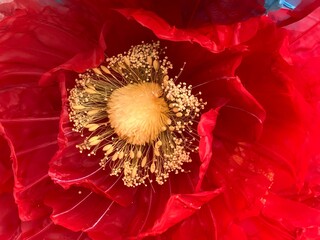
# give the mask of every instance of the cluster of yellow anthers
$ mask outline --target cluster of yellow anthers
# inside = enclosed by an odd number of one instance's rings
[[[164,53],[158,43],[144,44],[131,47],[128,52],[106,59],[105,63],[80,75],[75,87],[71,90],[69,98],[70,108],[69,116],[74,125],[74,130],[86,136],[83,142],[77,146],[81,152],[88,151],[88,155],[94,155],[101,150],[104,154],[100,162],[100,166],[105,169],[109,165],[112,175],[118,176],[122,174],[125,186],[133,187],[150,182],[154,179],[158,184],[163,184],[169,176],[170,172],[183,172],[182,164],[191,161],[190,152],[197,150],[194,143],[196,136],[192,125],[199,116],[200,110],[204,108],[205,104],[202,100],[191,94],[191,87],[183,83],[175,83],[178,77],[172,78],[168,77],[168,70],[173,68],[167,57],[160,59],[160,55]]]

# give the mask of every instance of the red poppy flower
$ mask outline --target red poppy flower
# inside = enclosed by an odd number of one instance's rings
[[[280,28],[269,18],[263,15],[264,9],[259,1],[247,1],[240,7],[233,1],[192,1],[168,3],[164,1],[162,5],[148,1],[87,1],[73,0],[60,2],[17,1],[0,5],[1,12],[6,16],[0,23],[0,124],[1,145],[0,180],[1,221],[0,236],[5,239],[219,239],[317,239],[320,224],[319,195],[319,91],[319,75],[317,71],[319,60],[319,10],[307,6],[309,15],[298,22]],[[167,72],[170,77],[179,76],[177,80],[193,86],[192,93],[202,91],[202,97],[207,103],[198,124],[199,151],[190,155],[191,162],[185,162],[177,175],[171,172],[164,182],[146,181],[144,185],[128,187],[128,182],[121,180],[128,168],[121,166],[119,174],[111,174],[116,165],[107,164],[103,170],[100,165],[103,151],[91,156],[77,149],[87,140],[96,147],[108,137],[96,143],[99,132],[83,130],[83,136],[72,129],[76,128],[73,112],[79,120],[76,103],[89,105],[97,102],[89,85],[77,85],[76,79],[84,80],[86,70],[91,69],[92,78],[102,84],[102,79],[118,79],[104,76],[109,72],[100,65],[113,64],[103,59],[123,54],[119,59],[125,63],[124,69],[137,71],[132,64],[136,60],[124,58],[131,46],[142,45],[159,42],[174,67]],[[71,97],[77,87],[81,95],[87,89],[88,104],[78,95]],[[159,70],[157,55],[152,55],[152,73]],[[157,166],[163,166],[172,159],[163,157]],[[148,172],[152,177],[154,172],[150,158]],[[119,74],[125,79],[121,72],[113,69],[111,75]],[[127,144],[135,144],[137,140],[128,140]]]

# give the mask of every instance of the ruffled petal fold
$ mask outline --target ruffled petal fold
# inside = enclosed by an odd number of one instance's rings
[[[0,196],[1,211],[0,216],[0,222],[1,226],[0,231],[0,237],[3,239],[16,239],[16,238],[19,234],[21,230],[20,227],[20,220],[18,216],[18,213],[12,193],[1,193]]]
[[[267,116],[264,125],[264,129],[259,142],[269,151],[274,153],[285,159],[295,172],[297,176],[297,185],[302,183],[310,155],[310,147],[313,148],[310,142],[311,127],[313,119],[313,110],[302,94],[299,85],[299,78],[294,68],[284,61],[281,55],[281,47],[284,41],[285,31],[277,29],[270,25],[263,30],[264,34],[259,34],[252,40],[255,44],[251,46],[251,50],[248,55],[244,58],[237,72],[248,90],[259,102],[267,112]],[[258,45],[259,41],[264,41],[263,45]],[[278,183],[284,184],[285,182],[278,181]],[[273,54],[268,54],[268,52],[273,52]],[[251,71],[247,70],[251,67]]]
[[[64,239],[73,240],[73,239],[82,240],[90,240],[86,234],[82,232],[74,232],[62,227],[55,224],[54,224],[50,218],[43,218],[38,220],[28,221],[24,222],[21,224],[22,232],[18,237],[17,239],[55,239],[59,238],[63,236]]]
[[[275,195],[271,194],[266,197],[266,203],[263,210],[263,214],[284,224],[289,224],[295,227],[298,227],[303,229],[312,226],[319,226],[320,222],[320,210],[312,208],[302,203],[297,202],[289,199],[282,198]],[[299,209],[299,211],[295,210]]]
[[[61,6],[54,8],[47,6],[38,10],[21,10],[17,11],[11,16],[2,21],[2,34],[0,39],[2,46],[0,50],[2,56],[0,60],[1,64],[1,85],[7,82],[11,84],[19,83],[19,78],[11,78],[15,74],[24,75],[23,81],[29,79],[32,81],[41,79],[41,83],[45,84],[52,74],[60,69],[64,69],[80,71],[84,71],[89,67],[96,66],[104,57],[104,51],[105,47],[103,39],[100,37],[103,23],[97,24],[94,16],[89,15],[85,16],[74,9],[65,8]]]
[[[181,194],[171,196],[168,200],[165,208],[161,217],[159,217],[153,226],[151,230],[146,231],[141,237],[157,235],[163,233],[169,228],[186,218],[190,216],[200,209],[203,205],[211,200],[222,192],[222,189],[218,189],[210,192],[204,192],[191,194],[179,195]]]
[[[199,155],[201,163],[201,165],[199,171],[199,182],[198,182],[195,190],[200,191],[201,186],[207,170],[209,166],[210,162],[212,158],[212,148],[213,138],[212,134],[216,123],[216,119],[218,114],[218,110],[214,110],[212,109],[207,112],[203,114],[202,115],[199,123],[197,129],[198,133],[200,137],[199,146]]]
[[[212,52],[216,53],[225,50],[226,48],[235,47],[253,37],[257,30],[259,25],[259,20],[254,18],[243,22],[239,22],[232,25],[210,25],[201,27],[194,29],[180,29],[170,25],[164,20],[152,12],[140,9],[118,9],[119,12],[128,18],[133,18],[143,26],[153,31],[156,36],[161,39],[173,41],[184,41],[195,42]]]
[[[0,219],[0,238],[5,239],[13,239],[17,237],[21,231],[20,226],[20,220],[18,215],[18,211],[13,195],[13,176],[10,156],[11,154],[10,147],[12,147],[10,140],[7,136],[1,124],[0,125],[0,147],[1,151],[0,156],[1,160],[0,165],[0,204],[1,208]]]

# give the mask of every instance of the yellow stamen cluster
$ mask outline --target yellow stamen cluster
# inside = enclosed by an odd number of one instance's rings
[[[170,172],[183,172],[182,164],[191,161],[190,152],[197,150],[194,143],[196,135],[192,126],[200,111],[206,104],[191,93],[192,88],[184,83],[174,84],[177,77],[173,78],[168,77],[168,70],[173,67],[166,57],[160,59],[161,50],[158,42],[156,43],[139,45],[131,47],[128,53],[120,54],[111,58],[107,58],[105,63],[80,75],[76,81],[76,85],[70,92],[69,100],[70,108],[69,117],[74,126],[73,130],[82,134],[85,138],[83,142],[77,146],[81,152],[88,151],[88,155],[94,155],[99,151],[104,153],[99,165],[105,169],[108,165],[111,170],[111,175],[122,175],[125,186],[132,187],[155,180],[158,184],[163,184],[169,176]]]

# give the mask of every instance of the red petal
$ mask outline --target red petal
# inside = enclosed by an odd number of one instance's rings
[[[192,192],[192,188],[193,184],[189,174],[180,174],[171,176],[167,183],[161,186],[155,185],[153,187],[139,188],[130,205],[124,207],[111,200],[84,188],[71,187],[67,190],[56,190],[47,195],[46,203],[53,208],[52,220],[56,223],[76,231],[86,231],[93,239],[125,239],[132,236],[133,238],[144,233],[148,228],[152,233],[149,234],[157,234],[165,230],[157,228],[155,233],[152,229],[155,221],[161,218],[162,223],[167,218],[164,214],[164,209],[170,196],[174,204],[175,192],[185,193]],[[205,200],[214,196],[214,192],[201,193],[197,195],[189,194],[184,194],[178,195],[179,199],[187,201],[196,206],[202,205]],[[180,205],[170,204],[172,211],[175,205],[180,213],[182,214],[178,216],[179,220],[172,219],[164,225],[165,228],[172,226],[190,215],[191,211],[195,211],[198,209],[182,208],[182,201]],[[170,209],[167,209],[168,213]]]
[[[23,11],[18,11],[14,16],[8,17],[1,23],[2,27],[0,40],[1,44],[0,50],[1,56],[0,61],[1,77],[2,79],[1,84],[8,83],[12,84],[29,80],[38,81],[43,73],[47,72],[42,78],[42,83],[45,83],[52,73],[60,69],[68,69],[82,71],[90,67],[95,66],[104,58],[104,41],[99,41],[102,23],[99,26],[94,23],[94,16],[86,17],[80,12],[74,10],[62,8],[53,9],[46,6],[41,12]],[[23,74],[24,78],[17,78],[16,75],[20,76]]]
[[[56,105],[56,99],[51,99],[47,91],[52,94],[56,91],[54,87],[42,88],[29,86],[28,87],[22,86],[2,91],[3,96],[0,100],[0,104],[2,111],[2,118],[1,120],[7,135],[13,146],[12,151],[13,167],[15,179],[15,197],[18,204],[20,217],[25,220],[29,220],[47,214],[48,210],[42,203],[42,197],[48,190],[49,181],[48,183],[47,166],[48,162],[57,149],[57,141],[58,117],[54,117],[60,104]]]
[[[168,201],[165,209],[161,217],[157,220],[152,228],[148,231],[142,234],[143,237],[152,235],[156,235],[160,234],[164,232],[169,228],[176,224],[182,220],[190,216],[200,209],[202,205],[206,203],[211,200],[222,192],[222,189],[218,189],[210,192],[204,192],[192,194],[180,194],[171,196]]]
[[[263,108],[260,104],[242,84],[239,78],[233,78],[235,79],[230,79],[227,83],[228,90],[230,95],[230,100],[220,109],[219,114],[217,121],[215,130],[215,134],[224,138],[235,141],[254,141],[259,138],[261,134],[266,113]]]
[[[266,198],[266,202],[265,206],[263,210],[263,214],[275,220],[280,223],[293,225],[294,227],[305,228],[312,226],[320,226],[320,210],[312,208],[302,203],[301,203],[287,199],[271,194]]]
[[[6,32],[1,40],[1,45],[0,49],[2,58],[0,67],[1,69],[1,85],[6,86],[2,88],[0,101],[1,117],[2,122],[8,137],[12,143],[12,155],[15,178],[15,196],[19,209],[19,213],[22,219],[29,219],[36,218],[47,213],[48,209],[43,205],[41,200],[43,192],[49,191],[45,187],[39,190],[37,184],[46,184],[44,180],[47,173],[47,162],[56,150],[56,132],[58,120],[55,114],[59,112],[60,102],[56,97],[57,92],[54,87],[50,87],[42,89],[36,86],[32,83],[37,81],[45,66],[39,63],[39,59],[35,56],[48,56],[47,53],[40,53],[33,55],[24,54],[27,49],[21,48],[21,44],[14,43],[20,39],[21,35],[17,34],[10,35]],[[24,35],[26,43],[30,40],[30,36]],[[26,77],[20,77],[22,73]],[[8,17],[7,22],[11,24]],[[15,44],[13,48],[12,43]]]
[[[106,239],[110,238],[115,239],[120,236],[127,235],[135,235],[140,231],[149,226],[163,212],[163,208],[168,198],[168,190],[175,192],[180,192],[188,185],[185,180],[184,175],[179,175],[177,180],[174,175],[172,180],[175,184],[168,189],[168,184],[160,187],[155,186],[156,189],[154,191],[150,188],[141,189],[135,196],[132,203],[127,207],[121,207],[116,203],[98,196],[94,193],[91,193],[84,189],[75,189],[71,187],[68,191],[62,192],[60,196],[56,192],[52,192],[52,196],[48,196],[48,204],[53,207],[54,211],[52,217],[55,222],[72,229],[76,231],[81,230],[86,231],[96,239]],[[90,209],[94,204],[96,211]],[[114,219],[118,219],[121,223],[114,222]]]
[[[218,184],[220,184],[226,188],[225,195],[225,199],[226,203],[232,212],[239,217],[245,217],[256,213],[261,207],[261,199],[266,193],[273,182],[272,175],[272,170],[268,169],[268,163],[261,159],[262,158],[259,153],[252,152],[251,147],[246,148],[241,146],[233,150],[234,152],[227,158],[221,156],[219,143],[218,142],[214,144],[213,152],[215,153],[213,156],[213,162],[211,171],[218,172]],[[225,146],[229,152],[233,151],[229,148],[235,147],[231,145]]]
[[[3,193],[1,194],[0,195],[0,204],[1,208],[0,215],[0,238],[3,239],[16,239],[21,230],[20,229],[20,220],[18,215],[18,211],[13,198],[12,193]]]
[[[209,110],[209,111],[203,114],[202,115],[200,121],[198,125],[198,133],[200,137],[199,148],[199,153],[201,164],[199,172],[199,181],[196,187],[196,191],[200,191],[201,185],[204,178],[212,157],[212,144],[213,138],[212,133],[215,126],[216,120],[218,113],[216,110]]]
[[[4,3],[0,3],[0,13],[4,14],[5,16],[9,16],[14,14],[14,12],[18,9],[26,9],[34,11],[38,11],[42,10],[45,6],[52,6],[56,8],[62,7],[54,0],[44,0],[40,1],[36,0],[5,0]]]
[[[154,12],[171,24],[180,28],[193,28],[210,24],[217,24],[217,23],[226,25],[232,23],[242,21],[251,17],[263,14],[265,11],[262,1],[256,0],[243,0],[240,5],[239,2],[235,0],[220,0],[216,1],[194,0],[175,1],[173,2],[169,0],[164,0],[160,2],[154,1],[146,1],[128,0],[123,3],[126,7],[141,8]]]
[[[194,21],[198,20],[198,21],[210,19],[210,23],[231,24],[229,23],[239,22],[252,17],[264,14],[265,10],[263,6],[263,1],[257,0],[247,0],[241,1],[241,5],[238,0],[222,0],[218,1],[201,1],[200,6],[195,12],[195,17]]]
[[[158,228],[155,233],[153,229],[155,222],[162,218],[165,222],[164,209],[169,198],[174,200],[175,192],[190,192],[190,184],[192,184],[191,179],[188,178],[188,175],[180,175],[172,175],[167,183],[161,186],[154,185],[154,189],[150,188],[143,188],[136,194],[131,206],[124,208],[123,207],[119,208],[115,205],[110,210],[103,218],[99,224],[94,227],[89,234],[91,236],[95,239],[125,239],[129,237],[140,239],[140,236],[159,234],[162,230]],[[182,217],[186,217],[189,215],[181,213],[180,220],[185,219]],[[189,209],[185,209],[186,212],[189,212]],[[177,223],[174,220],[171,224]],[[117,222],[113,221],[117,218]],[[111,231],[105,229],[113,229]],[[170,227],[167,224],[166,227]]]
[[[43,219],[31,221],[29,222],[23,222],[22,225],[22,232],[17,239],[52,239],[56,239],[77,240],[90,240],[85,233],[81,232],[73,232],[60,226],[56,225],[48,218],[43,218]]]
[[[2,124],[0,122],[0,150],[1,148],[0,157],[1,161],[0,162],[0,193],[7,192],[12,192],[13,185],[13,181],[12,164],[10,157],[10,148],[12,148],[12,144],[4,131]]]
[[[240,221],[238,226],[242,227],[243,231],[245,231],[248,240],[249,239],[256,239],[267,240],[271,239],[278,240],[284,240],[297,239],[295,229],[289,228],[287,228],[283,226],[278,224],[272,220],[269,219],[262,216],[257,216],[259,217],[254,217],[246,219],[242,221]]]
[[[280,55],[279,51],[284,35],[283,31],[275,28],[271,25],[267,25],[250,43],[252,49],[250,54],[244,58],[242,63],[238,69],[238,73],[247,89],[259,102],[267,112],[267,116],[264,128],[260,142],[267,150],[280,156],[290,164],[296,175],[297,179],[296,185],[301,185],[307,168],[308,160],[310,156],[310,148],[314,144],[310,144],[310,135],[313,121],[313,111],[309,104],[301,93],[301,89],[298,84],[300,80],[293,68],[283,61]],[[276,181],[275,188],[288,188],[293,187],[290,182],[282,181]],[[273,55],[268,53],[273,51]],[[256,79],[259,75],[259,80]]]
[[[290,30],[288,40],[284,46],[287,48],[287,53],[290,58],[289,62],[296,70],[295,74],[298,76],[295,79],[296,88],[297,88],[311,107],[313,111],[312,118],[309,124],[309,132],[307,148],[312,154],[309,153],[310,163],[308,168],[306,182],[305,184],[309,205],[316,206],[317,202],[318,188],[320,176],[318,168],[319,164],[318,154],[319,155],[320,130],[319,127],[319,116],[320,76],[318,73],[318,67],[320,63],[320,43],[320,20],[319,16],[320,12],[320,7],[303,19],[288,26],[287,29]]]
[[[303,19],[291,25],[287,26],[287,29],[290,30],[288,40],[284,46],[286,48],[287,54],[286,56],[290,58],[289,63],[297,69],[296,74],[298,75],[296,80],[300,91],[308,101],[312,103],[315,108],[318,108],[318,104],[320,93],[320,85],[319,87],[320,78],[317,67],[320,63],[320,20],[319,16],[320,12],[320,8],[318,8],[309,15]]]
[[[17,151],[13,159],[14,163],[15,185],[15,198],[19,208],[19,212],[21,219],[27,220],[37,218],[48,212],[48,209],[43,205],[42,201],[43,195],[50,190],[50,182],[48,182],[47,170],[46,166],[47,162],[56,150],[56,146],[46,142],[38,146],[35,141],[35,145],[31,147],[25,146],[27,147],[23,150],[17,146]],[[18,144],[14,137],[13,133],[10,130],[14,128],[17,129],[17,125],[6,124],[6,129],[12,140],[14,145]],[[37,139],[36,132],[29,124],[29,130],[28,134],[30,134]],[[23,136],[20,131],[19,137],[28,137],[26,132]],[[38,121],[38,130],[41,126]],[[43,124],[47,127],[48,127],[48,124]]]
[[[291,53],[292,57],[293,57],[297,60],[301,59],[307,61],[311,57],[319,57],[319,51],[320,46],[319,42],[320,34],[320,19],[319,15],[320,11],[320,8],[317,8],[311,13],[307,16],[301,20],[292,24],[287,26],[289,38],[289,49]],[[295,64],[301,64],[301,62],[296,61]]]
[[[18,213],[18,210],[13,197],[13,182],[12,163],[10,157],[10,147],[12,150],[12,145],[1,124],[0,125],[0,147],[1,151],[0,154],[1,158],[0,165],[0,227],[0,238],[5,239],[11,239],[15,238],[20,232],[20,221]]]
[[[150,211],[148,203],[151,200],[145,197],[141,198],[137,198],[131,206],[126,207],[122,207],[116,203],[84,188],[76,188],[72,187],[67,190],[58,190],[47,196],[47,202],[53,209],[53,213],[51,217],[55,223],[62,225],[75,231],[79,231],[79,230],[87,232],[95,239],[124,239],[128,236],[138,231],[144,227],[145,217],[149,216],[144,214]],[[138,211],[137,207],[143,207]],[[146,192],[150,192],[149,188]]]
[[[216,138],[213,143],[213,158],[207,172],[206,182],[211,184],[210,186],[221,186],[225,188],[223,197],[212,202],[212,207],[213,211],[218,214],[217,218],[218,239],[228,232],[231,224],[236,224],[238,219],[246,219],[254,216],[258,216],[263,206],[263,200],[266,194],[273,189],[271,187],[277,182],[283,182],[293,188],[295,182],[294,173],[288,164],[278,156],[271,153],[267,150],[255,145],[238,144],[234,144],[218,141]]]
[[[202,207],[189,217],[182,221],[176,225],[170,228],[164,233],[161,235],[161,239],[184,239],[188,240],[199,239],[208,239],[217,240],[216,219],[213,210],[209,208],[207,204],[202,206]]]
[[[240,240],[248,240],[245,230],[237,225],[238,224],[230,224],[230,225],[227,232],[225,232],[224,236],[221,236],[221,239],[227,240],[231,240],[235,239]],[[218,237],[217,239],[219,239]]]
[[[0,123],[0,160],[1,158],[0,165],[0,227],[0,238],[5,239],[11,239],[15,238],[20,232],[20,221],[18,213],[18,210],[13,197],[13,182],[12,163],[10,158],[13,147],[11,142]]]
[[[42,74],[52,68],[60,65],[73,58],[76,62],[83,51],[85,55],[85,61],[81,61],[80,68],[89,67],[92,61],[86,53],[89,49],[93,49],[97,44],[91,42],[95,35],[95,29],[87,26],[91,23],[78,21],[79,15],[71,11],[66,15],[56,10],[46,8],[40,12],[36,11],[19,11],[14,16],[6,18],[1,24],[2,33],[0,40],[1,44],[0,49],[1,56],[0,60],[1,84],[2,88],[0,104],[2,122],[6,131],[14,146],[13,158],[14,162],[15,186],[15,196],[19,209],[20,217],[25,220],[32,220],[46,215],[50,211],[42,202],[43,196],[52,188],[52,183],[48,177],[48,162],[57,149],[57,135],[60,106],[59,94],[54,87],[39,88],[36,84]],[[84,35],[85,29],[90,29]]]
[[[156,36],[161,39],[173,41],[184,41],[195,42],[212,52],[220,52],[229,47],[233,47],[248,40],[254,36],[258,27],[258,19],[253,19],[232,25],[225,25],[227,26],[217,25],[206,26],[195,29],[179,29],[169,25],[168,23],[152,12],[140,9],[118,9],[119,12],[128,18],[133,18],[143,26],[153,31]]]

